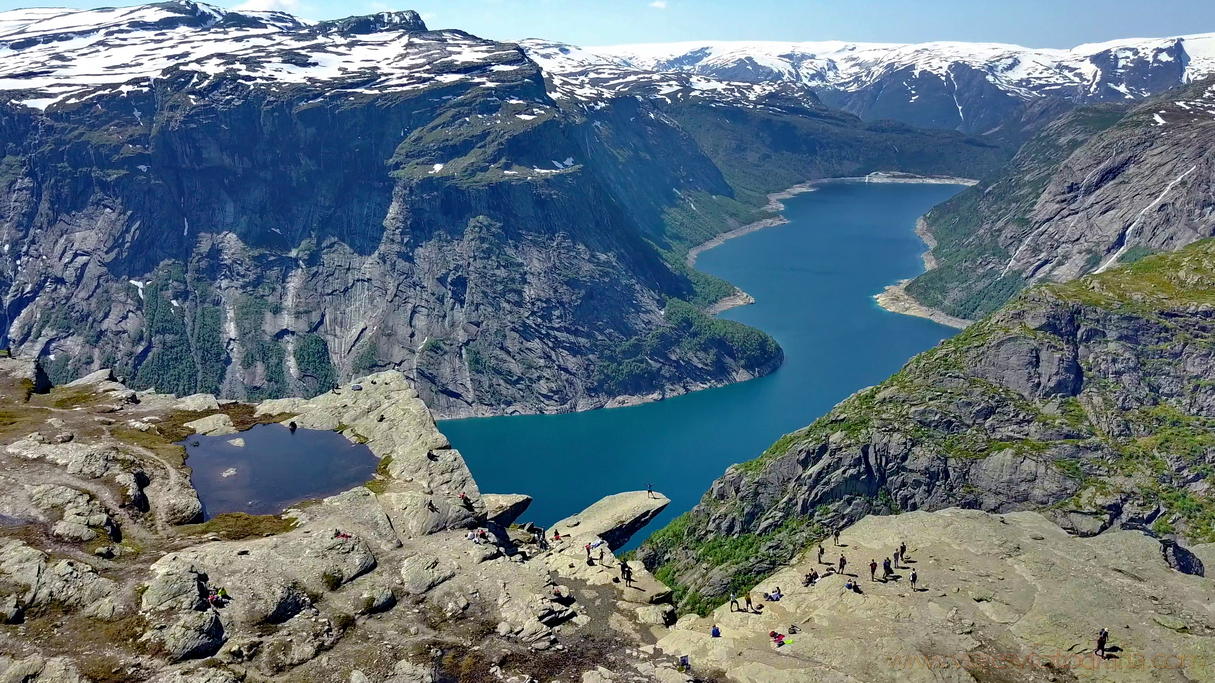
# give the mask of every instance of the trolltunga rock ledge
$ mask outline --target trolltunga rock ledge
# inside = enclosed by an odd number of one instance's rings
[[[644,491],[635,491],[611,495],[603,498],[581,512],[555,523],[551,528],[573,538],[588,538],[597,537],[603,539],[613,551],[626,544],[633,535],[643,528],[671,503],[667,497],[657,493],[651,495]]]

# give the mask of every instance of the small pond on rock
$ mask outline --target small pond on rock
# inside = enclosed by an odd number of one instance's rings
[[[193,469],[192,482],[202,501],[206,518],[225,512],[246,512],[250,514],[275,514],[300,501],[332,495],[356,486],[371,478],[379,462],[367,446],[353,443],[338,432],[302,429],[293,432],[280,424],[264,424],[239,433],[219,436],[194,435],[179,443],[187,450],[187,464]],[[233,444],[238,439],[243,441],[243,446]]]

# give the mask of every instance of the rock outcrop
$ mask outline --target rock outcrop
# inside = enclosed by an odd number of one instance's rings
[[[867,517],[841,533],[839,548],[827,543],[827,563],[819,564],[815,552],[761,582],[750,592],[764,608],[760,614],[720,606],[706,617],[686,616],[657,645],[670,656],[688,656],[694,672],[724,672],[726,680],[740,683],[814,681],[952,681],[1005,680],[1041,682],[1063,680],[1149,681],[1206,680],[1215,650],[1215,622],[1207,605],[1213,590],[1208,581],[1172,570],[1162,559],[1159,541],[1130,530],[1088,538],[1074,538],[1036,513],[991,514],[950,508],[939,512]],[[886,581],[880,565],[874,582],[867,568],[871,558],[880,564],[906,543],[907,557]],[[848,558],[847,575],[832,574],[805,588],[802,578],[813,569],[823,573],[842,554]],[[1101,629],[1109,629],[1108,658],[1095,656],[1096,637]],[[778,602],[763,601],[759,596],[779,588],[784,597]],[[784,645],[776,648],[768,634],[773,630],[788,637]],[[860,585],[855,591],[844,588],[849,579]],[[721,630],[720,639],[709,635],[714,624]]]
[[[504,527],[513,524],[527,509],[533,500],[531,496],[519,494],[486,494],[481,497],[486,509],[487,521],[492,522]]]
[[[645,681],[675,680],[674,660],[642,647],[675,618],[670,592],[639,564],[626,579],[606,541],[597,538],[594,560],[570,539],[551,546],[528,525],[504,526],[527,508],[528,496],[501,496],[484,501],[461,456],[440,433],[417,392],[399,371],[378,373],[311,399],[282,399],[251,406],[141,392],[118,404],[110,401],[129,390],[104,372],[45,394],[31,393],[30,372],[14,371],[17,381],[0,393],[6,415],[21,415],[0,428],[0,629],[0,680],[82,683],[93,679],[193,683],[314,680],[418,682],[580,678],[588,669]],[[193,493],[178,441],[194,429],[211,431],[218,422],[233,429],[274,419],[312,429],[339,429],[352,441],[364,442],[382,461],[372,482],[265,518],[232,512],[180,527],[181,491]],[[613,497],[584,512],[584,531],[622,542],[665,506],[667,499],[642,493]],[[32,427],[66,436],[50,440]]]
[[[725,595],[738,576],[762,576],[781,566],[809,542],[869,514],[963,506],[997,513],[1036,509],[1074,533],[1089,536],[1124,528],[1149,528],[1165,538],[1175,535],[1189,544],[1215,538],[1210,516],[1215,504],[1208,491],[1213,450],[1215,353],[1210,343],[1215,305],[1215,240],[1203,240],[1175,253],[1158,255],[1064,285],[1048,285],[1029,290],[994,315],[909,362],[902,371],[877,386],[859,391],[807,428],[785,436],[755,461],[728,469],[689,515],[654,535],[637,551],[651,569],[659,568],[686,588],[685,605]]]
[[[598,538],[604,540],[612,550],[618,549],[627,543],[637,531],[643,528],[669,505],[670,500],[661,494],[643,491],[634,491],[607,496],[576,515],[560,520],[552,525],[552,529],[577,541]]]

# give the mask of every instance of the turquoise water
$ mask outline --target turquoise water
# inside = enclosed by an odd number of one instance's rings
[[[952,335],[955,330],[924,319],[888,313],[871,299],[887,285],[922,273],[922,242],[913,232],[916,218],[963,188],[949,185],[834,183],[784,202],[789,223],[748,234],[699,255],[698,268],[736,284],[757,299],[756,304],[727,311],[723,316],[763,329],[781,343],[787,360],[775,373],[759,379],[639,406],[561,415],[496,417],[445,421],[438,425],[465,457],[483,492],[530,494],[536,499],[524,517],[544,526],[580,510],[607,494],[643,488],[648,482],[673,500],[667,512],[648,528],[652,531],[695,505],[709,486],[729,465],[755,458],[782,435],[807,425],[856,390],[881,382],[916,354]]]

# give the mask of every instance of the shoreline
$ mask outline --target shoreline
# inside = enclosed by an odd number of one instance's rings
[[[704,312],[710,316],[715,316],[727,310],[737,307],[754,304],[756,300],[744,291],[736,287],[734,293],[722,298],[705,309]]]
[[[893,313],[929,319],[940,324],[957,329],[966,329],[973,321],[955,317],[936,309],[924,305],[905,291],[910,279],[905,279],[894,285],[888,285],[883,292],[872,296],[877,304],[886,311]]]
[[[979,180],[949,176],[921,176],[909,174],[879,172],[863,176],[858,176],[820,179],[797,184],[786,189],[767,195],[768,203],[761,209],[775,214],[786,209],[781,200],[790,199],[801,194],[815,191],[822,185],[842,182],[863,183],[950,184],[970,186],[978,184]],[[689,249],[685,262],[688,267],[694,267],[699,254],[721,245],[726,241],[769,227],[786,224],[788,220],[782,215],[763,219],[720,234],[704,242]],[[917,221],[916,233],[931,247],[935,245],[925,227],[923,233],[920,232],[921,221]]]

